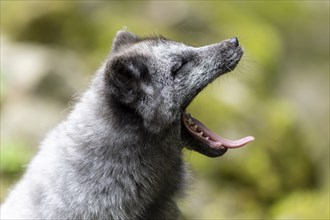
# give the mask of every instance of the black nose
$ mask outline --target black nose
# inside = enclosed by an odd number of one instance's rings
[[[235,46],[235,47],[239,46],[239,42],[237,38],[238,37],[232,37],[234,38],[230,38],[229,41],[229,42]]]

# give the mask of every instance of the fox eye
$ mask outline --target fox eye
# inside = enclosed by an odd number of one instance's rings
[[[172,75],[174,76],[181,70],[184,65],[188,63],[188,60],[184,60],[185,59],[181,60],[182,61],[176,63],[172,66],[171,71]]]

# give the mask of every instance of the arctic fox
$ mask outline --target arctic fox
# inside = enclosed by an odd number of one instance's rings
[[[222,156],[229,148],[241,147],[254,139],[247,137],[234,141],[227,140],[214,133],[184,110],[198,93],[217,77],[234,69],[244,53],[236,37],[214,44],[196,48],[161,37],[148,37],[142,38],[123,30],[118,32],[114,40],[112,50],[108,57],[95,75],[89,88],[83,95],[67,118],[49,133],[41,145],[40,150],[29,165],[24,176],[13,189],[1,209],[2,219],[81,219],[92,220],[177,219],[181,218],[176,203],[176,198],[181,195],[185,187],[186,168],[182,156],[182,149],[186,147],[210,157]]]

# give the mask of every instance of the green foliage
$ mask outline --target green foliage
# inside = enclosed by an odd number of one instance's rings
[[[220,217],[226,219],[329,219],[329,1],[323,1],[65,1],[3,1],[1,5],[1,31],[17,44],[41,45],[51,50],[70,51],[80,58],[90,70],[95,70],[107,54],[111,46],[111,41],[116,31],[125,26],[130,30],[140,35],[155,33],[196,46],[216,42],[236,35],[246,51],[240,64],[235,71],[220,78],[202,92],[189,107],[189,111],[213,130],[226,137],[234,139],[247,135],[255,135],[256,141],[241,149],[231,150],[221,158],[211,159],[186,150],[186,159],[191,164],[194,171],[196,186],[191,188],[192,197],[182,204],[186,218],[212,219]],[[33,154],[22,140],[26,140],[26,134],[17,134],[8,137],[6,143],[1,145],[1,175],[7,180],[22,172],[22,165],[27,163]],[[44,85],[23,92],[26,101],[36,97],[42,97],[39,103],[48,104],[43,102],[47,96],[49,100],[61,99],[64,110],[73,89],[67,89],[71,78],[56,80],[55,68],[45,75],[36,85]],[[1,111],[12,104],[19,94],[16,87],[12,87],[10,73],[1,69]],[[2,120],[8,115],[1,115]]]
[[[313,192],[303,191],[298,191],[293,193],[279,201],[278,204],[274,205],[271,211],[273,218],[286,220],[287,219],[315,219],[316,217],[319,219],[329,219],[329,213],[326,211],[330,208],[328,206],[329,202],[329,198],[327,193],[323,194]]]
[[[1,175],[12,175],[17,173],[21,173],[24,168],[24,166],[28,163],[32,156],[34,152],[28,147],[23,143],[20,141],[13,141],[9,142],[1,142],[1,162],[0,171]]]

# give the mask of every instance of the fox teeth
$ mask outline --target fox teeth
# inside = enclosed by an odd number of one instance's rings
[[[207,140],[211,139],[209,137],[205,137],[206,141]]]
[[[197,130],[198,126],[196,125],[195,125],[191,127],[192,130],[196,132],[197,132]]]
[[[190,117],[187,121],[188,123],[188,125],[194,125],[193,121],[192,121]]]
[[[201,133],[197,133],[198,136],[203,137],[203,132],[199,132]]]

